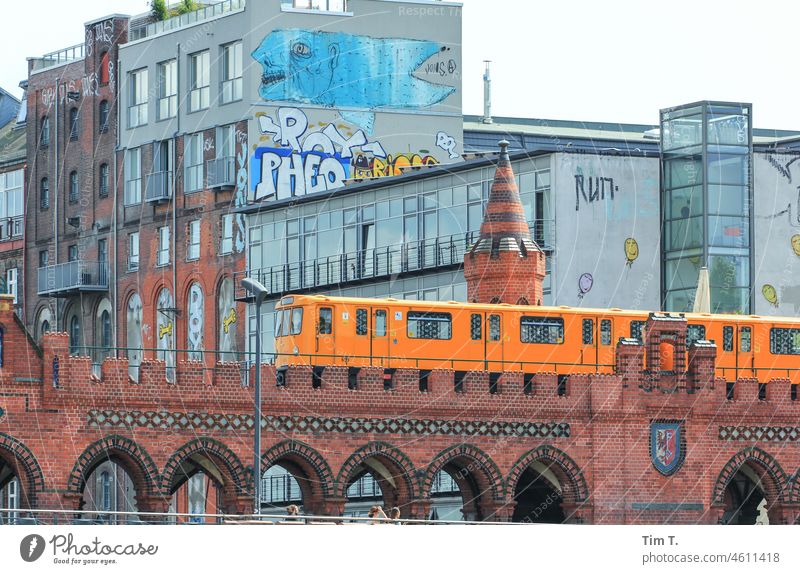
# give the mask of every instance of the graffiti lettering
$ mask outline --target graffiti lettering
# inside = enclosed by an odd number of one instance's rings
[[[450,59],[445,61],[432,62],[426,65],[425,72],[428,74],[432,74],[444,77],[447,76],[451,76],[457,72],[457,65],[454,59]]]
[[[236,157],[237,166],[236,189],[234,200],[234,206],[239,207],[246,205],[247,185],[247,135],[244,131],[236,130],[235,139],[238,145],[238,149]],[[242,253],[245,248],[245,219],[243,214],[235,214],[234,219],[236,226],[234,232],[234,248],[237,253]]]
[[[348,174],[349,163],[338,154],[331,156],[315,151],[298,153],[286,148],[258,148],[252,163],[261,167],[255,189],[255,200],[270,199],[279,200],[337,189],[343,186]]]
[[[439,131],[436,136],[436,146],[448,152],[450,159],[454,159],[459,157],[455,150],[456,144],[456,140],[452,137],[442,131]]]
[[[214,142],[210,137],[206,137],[204,141],[203,147],[204,151],[209,151],[213,149],[214,149]]]
[[[771,154],[767,154],[766,157],[767,161],[784,177],[791,183],[792,181],[792,177],[790,168],[793,163],[800,160],[800,156],[796,156],[790,160],[785,164],[783,164]]]
[[[357,180],[382,177],[391,177],[402,174],[405,169],[415,167],[438,165],[438,160],[430,155],[422,156],[418,154],[400,154],[394,157],[390,155],[386,159],[374,157],[370,158],[364,155],[358,155],[353,162],[353,178]]]
[[[81,81],[82,93],[84,97],[91,96],[99,96],[99,83],[97,74],[93,72],[87,76],[84,76]]]
[[[580,210],[580,202],[581,197],[585,203],[590,204],[596,201],[605,200],[607,191],[610,200],[614,200],[614,194],[619,191],[618,186],[615,186],[613,178],[603,177],[591,177],[585,178],[583,174],[575,174],[576,202],[576,211]],[[588,195],[585,183],[588,179]]]
[[[42,102],[46,108],[50,108],[55,101],[56,97],[56,91],[54,87],[49,87],[42,90],[41,93]]]
[[[112,20],[106,20],[106,21],[98,23],[94,25],[94,32],[95,40],[99,43],[111,43],[114,30],[114,25]]]

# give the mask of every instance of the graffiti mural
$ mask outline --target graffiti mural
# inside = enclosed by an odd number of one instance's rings
[[[450,159],[454,159],[459,157],[455,150],[456,146],[456,141],[453,137],[442,131],[439,131],[436,136],[436,146],[448,152]]]
[[[247,143],[247,133],[237,129],[235,136],[236,142],[236,189],[234,197],[234,207],[243,207],[247,201],[247,191],[248,173],[247,158],[248,154]],[[235,252],[240,253],[244,252],[246,239],[245,216],[238,212],[234,217],[235,224],[233,246]]]
[[[174,313],[174,301],[171,293],[168,289],[164,288],[160,291],[157,301],[156,314],[156,336],[157,358],[165,362],[168,381],[174,381],[174,353],[169,352],[174,349],[175,324]]]
[[[139,368],[142,358],[142,334],[143,330],[142,311],[142,303],[138,294],[134,293],[128,300],[126,319],[126,335],[127,333],[126,345],[128,349],[127,353],[129,361],[129,376],[138,381],[139,373]]]
[[[626,259],[626,265],[630,268],[639,255],[639,247],[636,239],[632,238],[627,238],[624,244],[624,248]]]
[[[345,123],[311,122],[304,111],[298,108],[279,108],[274,118],[264,113],[256,114],[261,141],[274,144],[269,146],[257,145],[251,158],[251,193],[254,201],[278,200],[335,190],[343,187],[348,180],[399,175],[404,168],[439,164],[438,160],[426,152],[389,155],[380,143],[368,137],[362,129],[356,129]]]
[[[577,212],[580,209],[581,199],[587,204],[608,199],[614,201],[615,193],[619,191],[619,187],[614,184],[614,179],[609,177],[586,177],[582,174],[575,174],[575,183],[576,199],[575,208]]]
[[[590,273],[583,273],[579,278],[578,282],[579,290],[578,299],[581,300],[592,288],[594,281],[593,275]]]
[[[203,360],[204,305],[204,296],[201,286],[196,282],[191,285],[188,294],[188,320],[187,324],[188,330],[188,347],[189,351],[188,356],[189,360],[199,361]]]
[[[762,288],[762,294],[767,301],[774,307],[779,307],[779,302],[777,292],[774,286],[770,284],[764,284]]]
[[[357,108],[371,110],[366,112],[341,111],[342,118],[372,134],[374,123],[374,109],[424,109],[441,102],[455,91],[454,87],[433,83],[415,76],[426,61],[448,49],[438,42],[398,38],[375,38],[338,32],[328,32],[297,29],[278,29],[267,35],[251,56],[263,67],[260,95],[264,100],[311,104],[334,108]]]
[[[221,281],[218,297],[219,336],[219,347],[220,353],[219,360],[224,361],[237,361],[236,349],[236,342],[237,328],[239,319],[236,310],[234,295],[233,282],[231,278],[227,277]]]

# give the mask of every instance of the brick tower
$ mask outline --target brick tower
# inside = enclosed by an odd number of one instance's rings
[[[504,140],[498,143],[501,151],[490,193],[484,220],[481,226],[479,239],[464,256],[464,273],[467,284],[469,301],[480,303],[502,303],[542,305],[542,283],[545,276],[545,254],[531,238],[508,152],[509,142]]]

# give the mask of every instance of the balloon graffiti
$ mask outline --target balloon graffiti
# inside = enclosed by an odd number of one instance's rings
[[[626,266],[631,267],[634,261],[638,258],[639,254],[639,247],[637,241],[633,238],[626,238],[624,246],[626,258]]]
[[[779,306],[778,296],[775,287],[769,284],[764,284],[762,288],[762,293],[764,297],[772,306],[777,307]]]
[[[583,273],[580,277],[578,282],[579,290],[578,298],[583,299],[584,295],[588,293],[592,289],[593,285],[593,278],[592,274],[588,273]]]
[[[796,234],[791,237],[791,238],[790,242],[793,250],[796,255],[800,256],[800,234]]]

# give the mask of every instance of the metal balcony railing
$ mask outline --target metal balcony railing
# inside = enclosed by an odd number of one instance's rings
[[[47,68],[64,64],[75,61],[84,59],[85,49],[85,44],[78,44],[63,49],[46,54],[38,58],[31,58],[32,66],[31,71],[34,72]]]
[[[207,184],[209,188],[233,187],[235,184],[235,161],[233,157],[220,157],[206,162],[207,176]]]
[[[145,26],[132,26],[129,35],[129,41],[134,41],[172,30],[174,30],[213,18],[227,13],[239,11],[244,9],[246,4],[246,0],[225,0],[225,1],[213,3],[203,8],[178,16],[176,16],[152,23]]]
[[[397,275],[461,265],[466,251],[473,245],[478,236],[478,230],[454,235],[357,251],[306,261],[285,264],[238,273],[235,279],[237,299],[246,299],[247,295],[239,286],[241,278],[248,276],[258,280],[276,296],[290,292],[368,280]],[[553,248],[554,228],[552,220],[538,220],[531,223],[532,237],[545,252],[551,252]]]
[[[109,281],[108,266],[107,262],[87,261],[73,261],[45,267],[38,269],[38,295],[63,296],[84,291],[107,291]]]
[[[147,175],[146,182],[146,189],[145,196],[147,202],[157,202],[169,200],[172,196],[172,189],[173,175],[171,171],[158,171]]]
[[[23,234],[23,222],[24,220],[23,216],[14,216],[16,217],[11,217],[0,219],[0,241],[6,241],[14,239],[21,238]]]

